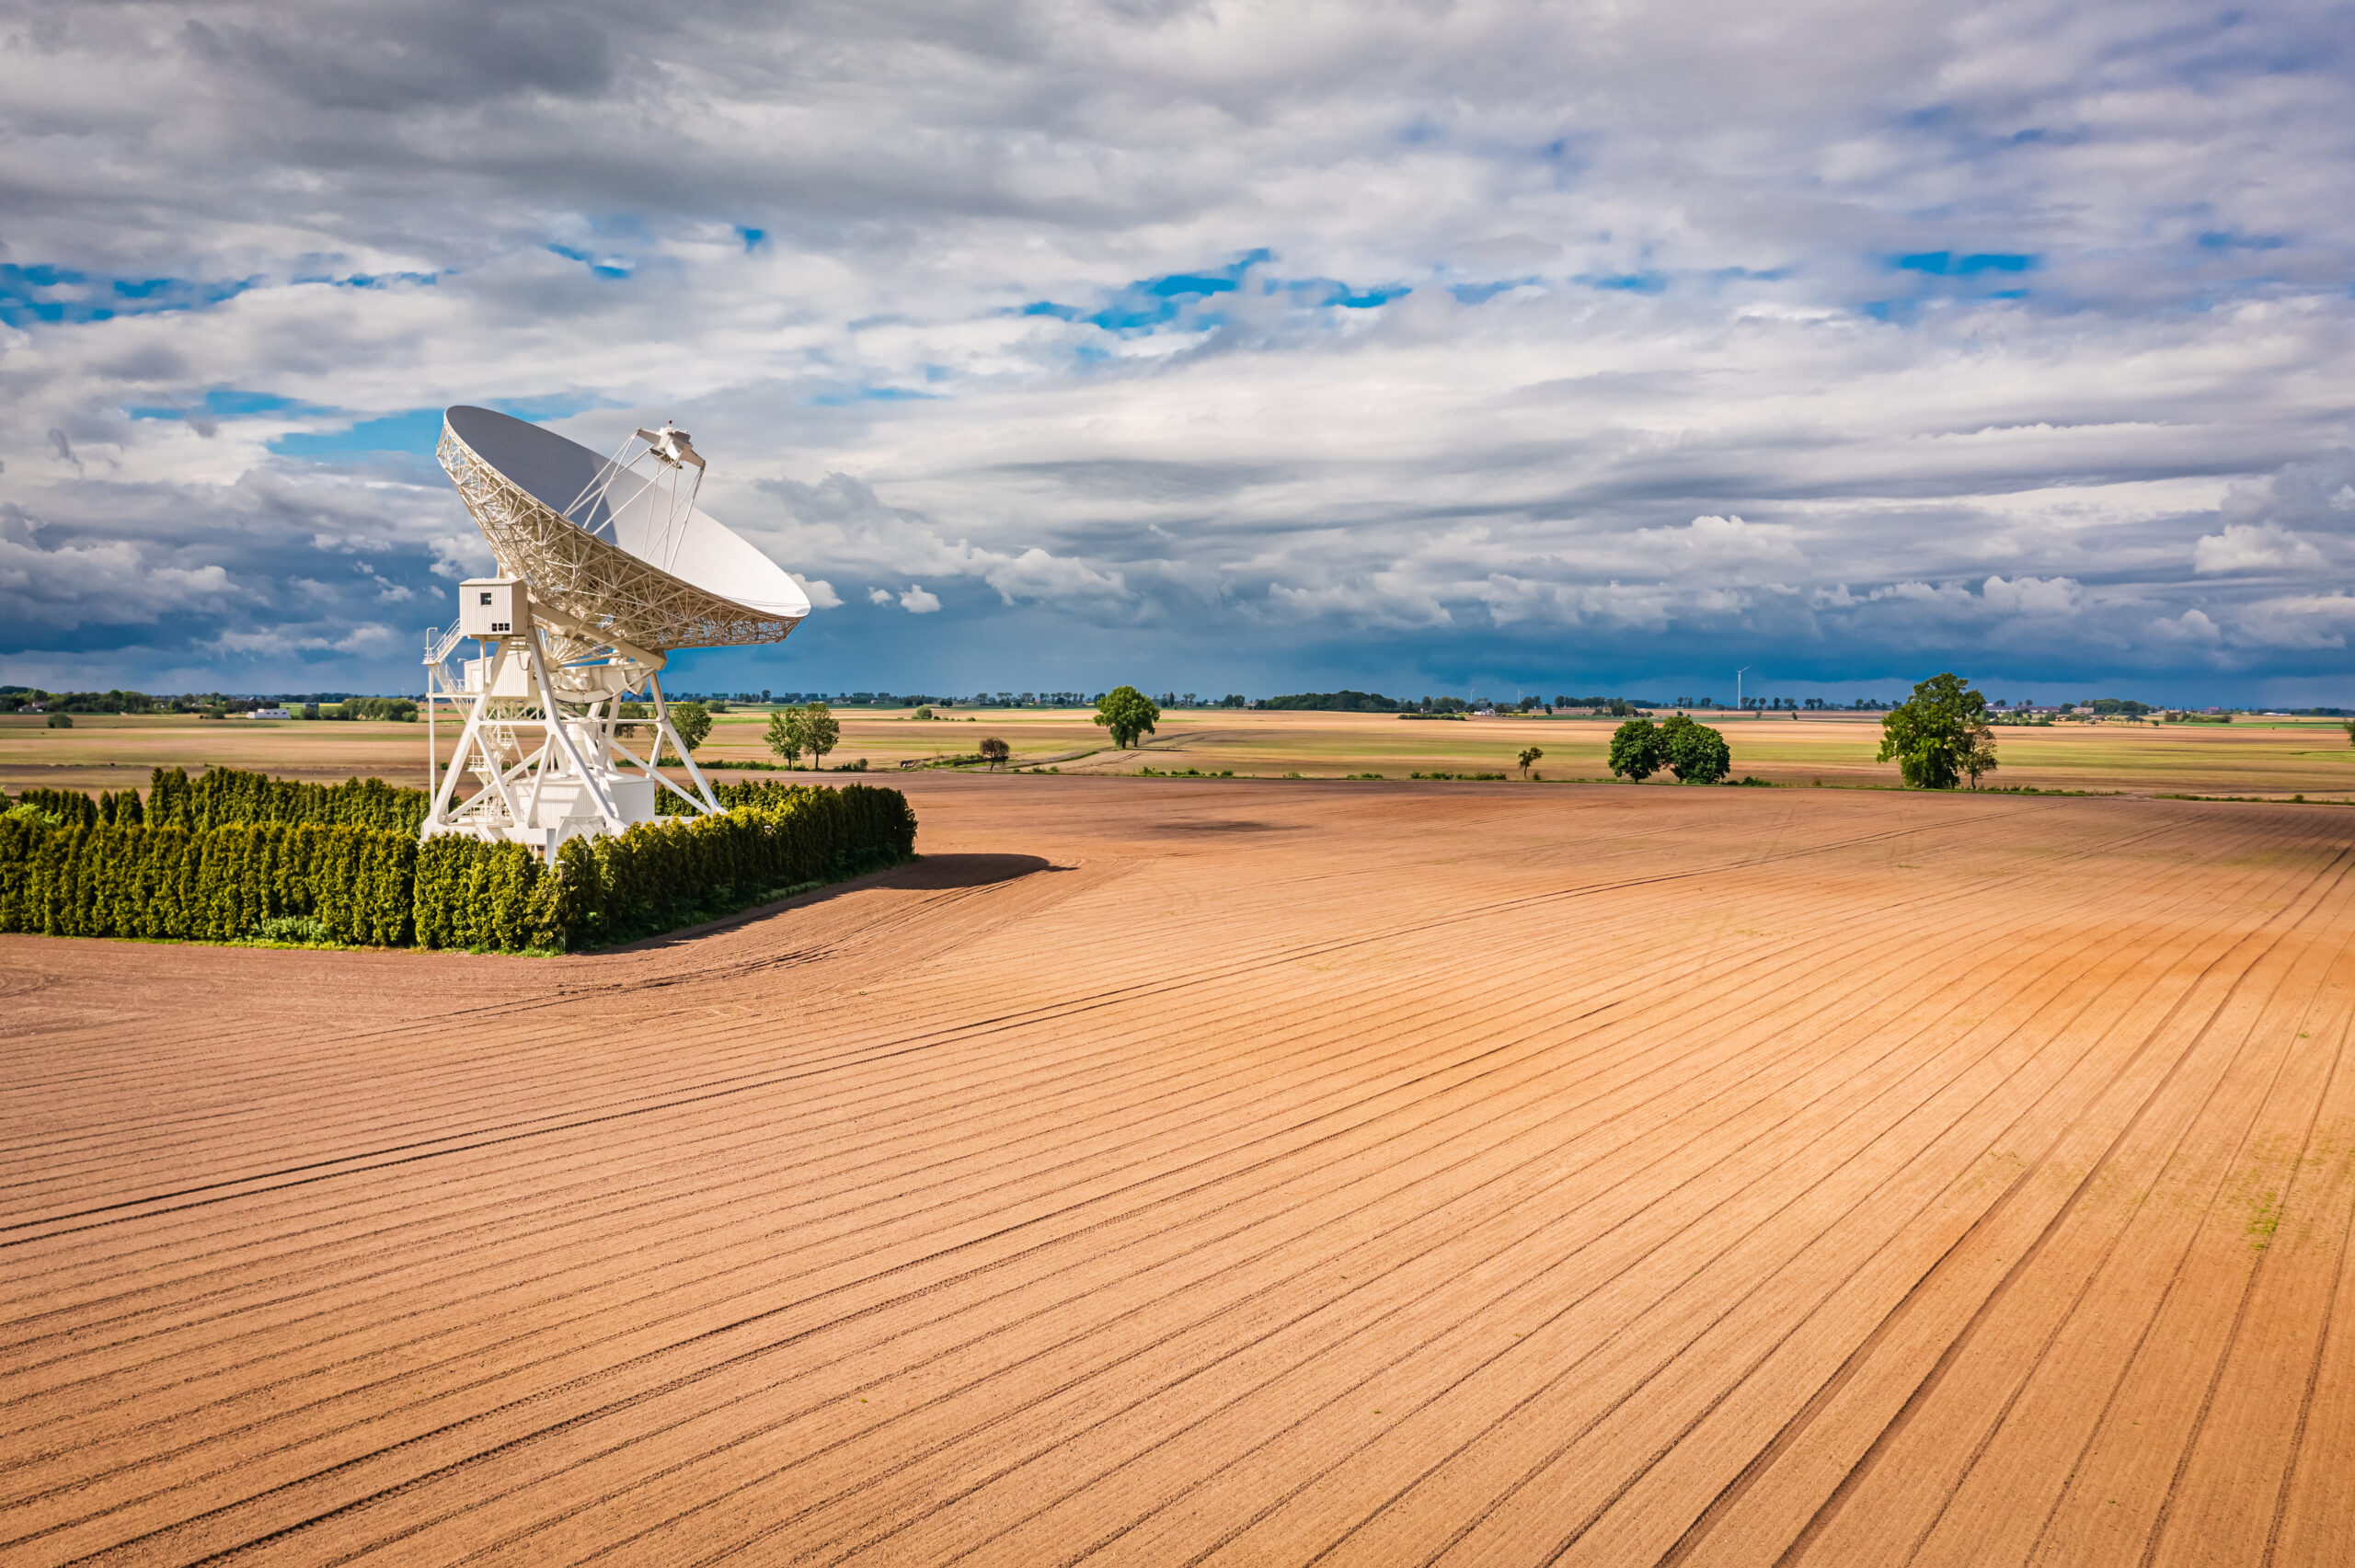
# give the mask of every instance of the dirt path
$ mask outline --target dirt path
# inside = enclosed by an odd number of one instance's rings
[[[2148,800],[1123,781],[915,775],[925,861],[766,913],[609,955],[552,961],[1,940],[0,1553],[10,1562],[255,1561],[1541,1563],[2324,1563],[2355,1534],[2355,858],[2338,812]]]

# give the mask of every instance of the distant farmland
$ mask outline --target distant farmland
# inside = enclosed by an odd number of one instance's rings
[[[1684,1564],[2338,1563],[2355,1535],[2355,812],[2305,806],[1890,793],[917,775],[925,862],[719,931],[592,958],[301,953],[0,938],[6,1013],[0,1552],[10,1563],[270,1562]]]
[[[1543,750],[1537,771],[1547,783],[1607,778],[1607,745],[1615,719],[1543,715],[1407,723],[1390,714],[1178,710],[1167,712],[1142,750],[1115,750],[1086,710],[941,709],[927,722],[902,711],[841,710],[843,737],[828,765],[865,759],[877,770],[971,755],[984,736],[1006,739],[1015,767],[1052,767],[1063,773],[1209,772],[1263,777],[1337,778],[1373,773],[1395,782],[1416,773],[1512,772],[1522,748]],[[1996,729],[2001,767],[1987,782],[1998,787],[2355,798],[2355,751],[2338,720],[2303,718],[2214,725],[2070,724]],[[79,716],[73,730],[47,730],[40,715],[0,715],[0,787],[121,788],[157,764],[198,769],[210,762],[328,782],[366,773],[417,786],[428,783],[424,724],[206,720],[188,716]],[[1878,715],[1703,714],[1729,740],[1736,775],[1798,786],[1895,786],[1896,768],[1877,762]],[[720,716],[697,758],[717,772],[742,763],[775,764],[764,742],[766,713],[739,709]],[[446,760],[457,727],[439,726],[440,752]]]

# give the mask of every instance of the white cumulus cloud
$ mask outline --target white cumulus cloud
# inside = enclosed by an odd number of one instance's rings
[[[2194,570],[2202,576],[2259,571],[2315,570],[2326,567],[2324,556],[2311,543],[2269,521],[2258,524],[2227,524],[2220,533],[2199,537],[2193,548]]]

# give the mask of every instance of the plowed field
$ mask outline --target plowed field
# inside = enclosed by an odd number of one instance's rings
[[[925,862],[715,930],[562,961],[0,940],[0,1560],[120,1562],[1250,1563],[2345,1563],[2355,1531],[2355,816],[2340,808],[2115,798],[916,776]]]

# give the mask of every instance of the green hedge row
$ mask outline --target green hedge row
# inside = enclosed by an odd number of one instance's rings
[[[72,792],[29,791],[0,820],[0,930],[70,935],[232,940],[267,934],[373,944],[522,951],[575,950],[625,941],[726,914],[796,888],[894,864],[913,854],[914,813],[897,789],[751,784],[725,786],[731,809],[724,816],[642,823],[620,838],[571,839],[550,868],[522,847],[450,836],[419,842],[412,833],[332,822],[233,823],[190,829],[179,797],[167,793],[164,818],[151,795],[144,823],[115,795],[109,805]],[[352,794],[327,802],[339,809],[368,797]]]
[[[232,823],[318,823],[416,834],[431,806],[426,790],[393,786],[379,779],[353,779],[339,785],[316,784],[234,769],[213,768],[192,782],[182,769],[155,769],[144,812],[147,819],[198,830]]]
[[[78,821],[53,827],[27,812],[0,815],[0,930],[62,935],[229,940],[249,937],[278,919],[316,922],[303,933],[350,944],[397,945],[409,941],[411,867],[418,845],[409,836],[364,829],[311,824],[233,824],[194,831],[176,826]]]
[[[567,885],[560,898],[574,946],[593,945],[668,930],[764,900],[783,888],[839,878],[906,859],[913,855],[916,819],[903,794],[892,788],[856,785],[831,788],[761,782],[719,786],[715,792],[728,814],[640,824],[618,838],[576,839],[563,846],[556,870]]]

